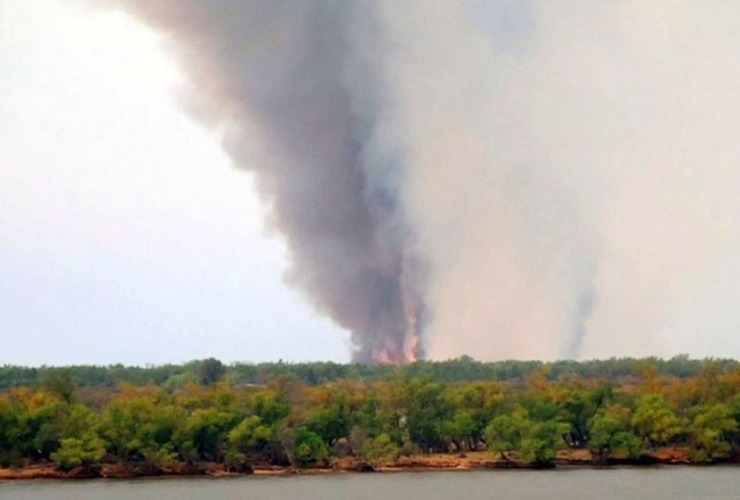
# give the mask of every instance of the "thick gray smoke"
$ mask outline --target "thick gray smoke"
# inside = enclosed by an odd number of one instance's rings
[[[739,283],[740,204],[732,186],[740,186],[740,143],[735,136],[739,116],[740,61],[738,57],[740,8],[735,2],[665,2],[641,0],[619,2],[492,0],[407,1],[365,0],[110,0],[163,34],[190,79],[185,103],[199,118],[220,133],[235,164],[253,171],[274,225],[285,237],[293,260],[289,279],[323,312],[352,332],[359,360],[403,362],[424,354],[438,358],[467,354],[480,358],[542,358],[672,352],[660,347],[711,321],[718,340],[740,325],[726,314]]]
[[[292,261],[289,280],[306,293],[315,306],[353,333],[357,359],[402,362],[420,355],[414,329],[421,303],[413,291],[410,274],[416,266],[407,249],[408,236],[396,190],[401,158],[376,126],[384,109],[384,84],[379,57],[384,51],[375,6],[371,2],[335,0],[277,1],[252,0],[188,1],[139,1],[120,2],[142,19],[167,35],[173,51],[180,56],[191,83],[186,102],[197,115],[222,132],[226,148],[237,165],[255,171],[258,187],[270,209],[273,225],[285,235]],[[254,158],[254,142],[260,142],[262,151]]]

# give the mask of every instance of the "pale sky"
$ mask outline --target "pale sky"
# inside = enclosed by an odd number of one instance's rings
[[[294,360],[349,360],[349,336],[310,309],[299,293],[282,283],[286,254],[279,241],[264,234],[261,208],[247,174],[231,167],[215,136],[183,114],[177,103],[178,69],[155,35],[121,13],[99,10],[59,0],[0,0],[0,187],[0,364],[145,363],[179,362],[211,356],[227,361]]]
[[[593,281],[597,299],[594,313],[587,317],[583,356],[659,355],[740,356],[737,292],[740,286],[740,217],[737,124],[740,118],[737,10],[732,2],[717,2],[727,13],[702,3],[645,1],[573,4],[574,15],[555,2],[467,0],[473,16],[448,31],[449,16],[417,23],[419,42],[403,23],[400,38],[409,44],[395,77],[399,89],[413,89],[404,99],[403,116],[417,124],[418,137],[405,137],[409,149],[433,154],[436,144],[444,165],[464,162],[467,176],[449,167],[440,193],[428,189],[426,174],[439,174],[423,154],[414,178],[423,187],[411,201],[421,215],[414,226],[440,275],[426,304],[437,316],[437,350],[434,328],[426,328],[427,353],[438,359],[465,354],[485,358],[546,356],[562,338],[552,335],[553,325],[571,326],[562,299],[579,298],[570,282],[591,256],[599,263],[584,279]],[[313,310],[301,293],[282,282],[288,258],[278,235],[267,235],[264,210],[247,174],[231,166],[216,133],[187,115],[180,104],[184,78],[162,38],[119,11],[97,8],[88,0],[0,0],[0,364],[40,365],[180,362],[212,356],[228,361],[350,360],[350,335]],[[510,163],[532,193],[513,193],[507,183],[498,194],[476,180],[475,168],[485,177]],[[493,202],[515,198],[507,208],[552,230],[506,233],[506,213]],[[574,210],[552,218],[551,208],[563,208],[548,178],[557,179]],[[449,115],[434,110],[446,97],[461,118],[451,131]],[[484,100],[469,97],[458,79],[471,74]],[[550,265],[552,284],[538,271],[526,282],[531,264]],[[569,261],[557,261],[574,241],[584,247]],[[496,54],[479,84],[480,61],[487,61],[492,45]],[[445,196],[464,207],[457,210],[439,208]],[[521,316],[521,330],[494,326],[508,322]],[[537,247],[543,255],[520,257],[523,249]],[[402,11],[421,4],[389,4]],[[496,103],[495,114],[479,103]],[[478,25],[486,35],[482,38],[470,27]]]

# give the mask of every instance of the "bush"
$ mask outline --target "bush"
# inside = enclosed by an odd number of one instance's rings
[[[81,465],[90,465],[100,461],[105,454],[105,444],[97,435],[90,433],[85,433],[79,438],[68,438],[62,439],[60,448],[51,454],[51,459],[58,464],[58,467],[63,470],[68,470]]]

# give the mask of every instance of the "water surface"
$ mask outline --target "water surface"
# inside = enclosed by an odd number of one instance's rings
[[[548,471],[524,471],[416,472],[365,474],[332,474],[315,476],[208,478],[168,478],[124,480],[58,481],[53,480],[0,482],[0,499],[27,500],[51,499],[66,500],[119,500],[123,499],[150,500],[176,499],[181,500],[283,499],[328,500],[346,499],[357,500],[426,500],[449,499],[478,500],[500,499],[565,500],[643,499],[658,500],[740,500],[740,467],[675,467],[554,470]]]

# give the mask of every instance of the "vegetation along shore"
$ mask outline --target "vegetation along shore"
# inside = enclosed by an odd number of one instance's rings
[[[419,362],[403,366],[346,365],[331,363],[277,363],[224,365],[216,359],[154,367],[92,366],[30,368],[6,365],[0,368],[0,479],[190,475],[271,474],[442,469],[546,468],[565,465],[606,466],[613,464],[689,464],[740,463],[740,363],[733,360],[694,360],[681,356],[669,359],[619,359],[579,362],[477,362],[467,357],[445,362]]]

